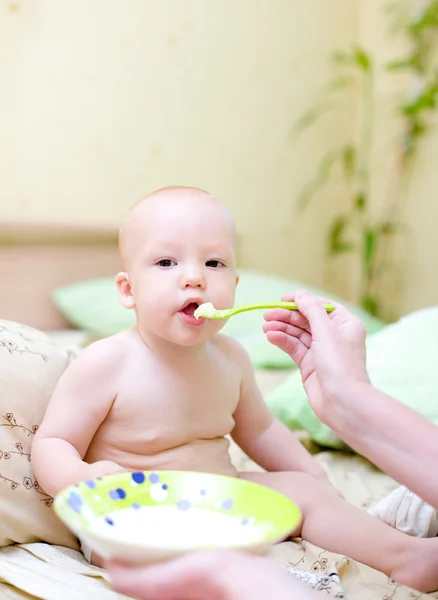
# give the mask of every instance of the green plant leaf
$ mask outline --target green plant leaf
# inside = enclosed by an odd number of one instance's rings
[[[365,194],[362,192],[358,192],[354,200],[354,205],[356,209],[360,212],[362,212],[366,207],[367,202]]]
[[[355,47],[353,50],[353,54],[356,64],[364,71],[370,71],[372,68],[372,60],[369,54],[363,49],[359,47]]]
[[[366,72],[371,71],[372,67],[372,60],[370,55],[361,47],[355,46],[350,52],[340,51],[336,51],[332,53],[331,57],[333,62],[339,64],[349,66],[353,66],[358,67],[361,71]]]
[[[396,71],[406,69],[410,69],[417,65],[417,56],[411,56],[406,58],[392,61],[386,64],[386,69],[389,71]]]
[[[434,1],[429,1],[426,5],[424,10],[420,18],[416,22],[411,24],[409,28],[412,34],[417,34],[428,28],[438,28],[438,2]]]
[[[313,197],[325,184],[329,180],[334,165],[339,158],[339,150],[331,150],[321,160],[318,166],[316,175],[302,190],[297,199],[297,207],[298,211],[302,211],[306,209],[308,204]]]
[[[333,102],[325,101],[311,107],[311,108],[303,113],[295,122],[292,128],[292,134],[296,135],[307,129],[312,125],[322,116],[334,108]]]
[[[351,76],[340,76],[329,81],[323,88],[329,92],[330,92],[343,90],[352,86],[355,82],[355,78]]]
[[[380,305],[377,299],[377,298],[374,297],[370,295],[366,295],[361,298],[361,306],[368,312],[374,316],[378,316],[380,313]]]
[[[402,109],[402,113],[408,116],[417,114],[427,110],[432,110],[436,108],[436,98],[438,94],[438,89],[427,89],[417,98],[411,102],[403,105]]]
[[[405,232],[409,230],[408,226],[400,222],[399,223],[392,221],[383,221],[379,226],[379,231],[381,235],[394,235],[398,233]]]
[[[417,143],[421,136],[425,134],[427,129],[424,123],[420,120],[418,116],[416,116],[409,119],[408,128],[405,132],[403,137],[403,141],[404,151],[408,159],[412,154],[415,149],[415,144]]]
[[[354,175],[356,162],[356,149],[353,145],[347,144],[342,150],[342,161],[343,165],[344,175],[347,179],[351,178]]]
[[[345,238],[346,230],[349,220],[348,216],[343,215],[336,218],[333,222],[328,233],[328,250],[331,255],[348,252],[354,249],[354,244]]]
[[[380,225],[379,226],[380,234],[383,235],[391,235],[395,233],[397,229],[397,227],[395,223],[389,222],[385,222]]]
[[[373,267],[373,262],[377,246],[378,234],[376,230],[372,228],[366,227],[363,233],[364,238],[363,243],[363,261],[367,277],[370,277]]]

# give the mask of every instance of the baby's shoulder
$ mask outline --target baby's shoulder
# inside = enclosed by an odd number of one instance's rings
[[[88,345],[72,363],[75,367],[83,372],[90,371],[97,373],[112,373],[121,366],[128,355],[131,344],[128,332],[124,332],[109,337],[98,340]]]
[[[246,350],[243,346],[237,339],[223,333],[219,333],[212,339],[213,343],[218,350],[235,364],[246,368],[250,361],[249,356]]]

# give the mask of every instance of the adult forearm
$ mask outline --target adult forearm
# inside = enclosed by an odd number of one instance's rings
[[[435,476],[436,465],[438,461],[438,427],[416,412],[368,384],[362,383],[349,393],[341,392],[327,404],[327,409],[321,419],[331,428],[350,446],[363,455],[385,472],[435,507],[438,507],[438,480]]]

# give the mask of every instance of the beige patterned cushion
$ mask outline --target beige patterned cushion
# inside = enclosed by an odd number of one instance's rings
[[[31,470],[30,455],[32,440],[44,414],[49,399],[60,376],[67,366],[72,356],[68,351],[60,351],[46,334],[17,323],[0,320],[0,547],[15,543],[27,543],[41,540],[47,542],[77,548],[77,543],[72,534],[62,525],[51,508],[52,500],[39,486]]]

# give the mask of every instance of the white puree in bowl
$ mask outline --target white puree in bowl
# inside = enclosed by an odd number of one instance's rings
[[[174,506],[149,506],[147,507],[122,509],[109,514],[105,517],[99,517],[92,521],[89,528],[90,533],[101,534],[121,542],[158,547],[184,547],[188,548],[202,546],[219,547],[253,545],[263,541],[270,526],[252,525],[251,520],[206,509],[194,507],[184,511]],[[107,522],[108,517],[114,525]]]

